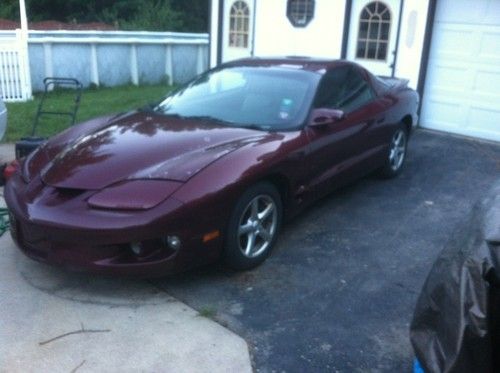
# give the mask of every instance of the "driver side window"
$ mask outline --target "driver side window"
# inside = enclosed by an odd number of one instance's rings
[[[328,108],[341,110],[347,113],[357,109],[371,101],[375,96],[371,88],[363,77],[351,66],[345,65],[326,72],[319,86],[315,101],[315,108]]]

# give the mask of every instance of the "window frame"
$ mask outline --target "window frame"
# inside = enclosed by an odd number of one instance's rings
[[[250,8],[248,4],[245,0],[237,0],[232,3],[229,12],[229,24],[228,43],[228,47],[247,49],[250,43]]]
[[[315,99],[314,97],[312,108],[316,109],[319,108],[326,108],[339,110],[343,110],[345,114],[349,114],[354,112],[378,99],[379,95],[372,85],[371,80],[367,71],[355,65],[347,64],[343,64],[331,68],[326,71],[318,84]],[[371,96],[371,98],[361,105],[360,105],[355,108],[348,111],[338,107],[327,107],[316,104],[318,93],[319,95],[319,90],[325,79],[327,79],[329,74],[333,74],[335,70],[345,68],[349,70],[347,74],[356,74],[367,86]]]
[[[393,16],[390,7],[383,1],[376,0],[370,2],[363,7],[359,15],[358,22],[358,32],[356,40],[356,51],[355,55],[356,59],[368,60],[378,62],[387,62],[389,55],[389,47],[393,22]],[[372,39],[370,34],[371,32],[371,27],[375,25],[376,26],[377,34],[376,38]],[[375,45],[374,57],[370,57],[370,46]],[[387,27],[387,38],[383,38],[382,28]],[[366,35],[362,38],[362,26],[366,25]],[[380,53],[380,46],[385,46],[385,52],[382,56]],[[372,5],[376,6],[374,12],[369,9]],[[388,19],[383,19],[386,13],[388,14]],[[382,6],[382,11],[378,8]],[[361,50],[360,46],[365,47]]]
[[[296,28],[303,28],[307,27],[314,18],[316,5],[314,0],[287,0],[287,4],[286,13],[288,19],[292,26]],[[303,7],[303,14],[299,14],[301,6]],[[304,22],[298,22],[300,17],[304,18]]]

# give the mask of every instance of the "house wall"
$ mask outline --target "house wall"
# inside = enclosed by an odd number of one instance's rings
[[[287,0],[258,0],[256,6],[255,49],[255,56],[297,55],[332,58],[340,58],[341,54],[345,6],[345,1],[316,0],[314,18],[305,28],[294,27],[286,16]]]
[[[336,59],[341,57],[346,0],[316,0],[316,6],[313,20],[304,28],[294,27],[289,21],[286,15],[287,0],[256,0],[254,56],[277,56],[298,55]],[[417,89],[427,20],[429,0],[404,0],[403,5],[397,57],[395,63],[395,76],[408,79],[411,87]],[[219,41],[218,36],[223,20],[219,18],[219,8],[220,2],[224,2],[224,17],[228,17],[228,9],[234,0],[212,0],[211,47],[211,67],[216,66],[218,62],[217,45]],[[226,47],[226,40],[222,39],[222,48]],[[353,19],[349,22],[357,23],[358,19]],[[250,3],[255,0],[245,0]]]

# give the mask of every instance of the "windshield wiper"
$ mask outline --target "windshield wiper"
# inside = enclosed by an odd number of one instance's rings
[[[191,116],[184,116],[181,118],[188,119],[199,120],[203,120],[215,122],[232,126],[236,125],[235,124],[234,122],[227,121],[219,118],[207,115],[195,115]]]
[[[157,105],[157,103],[149,103],[139,108],[138,111],[143,112],[155,112],[155,109]]]
[[[242,128],[251,129],[261,131],[268,131],[263,126],[255,124],[248,124],[244,125],[241,125]]]

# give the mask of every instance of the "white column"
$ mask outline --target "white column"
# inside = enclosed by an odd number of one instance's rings
[[[19,0],[20,15],[21,31],[27,39],[28,29],[27,15],[26,12],[25,0]]]
[[[222,22],[222,20],[219,20],[219,13],[218,15],[219,7],[219,2],[224,0],[211,0],[211,18],[209,42],[210,53],[210,57],[209,66],[214,68],[217,64],[217,57],[218,35],[218,28],[219,22]]]
[[[136,44],[131,44],[130,55],[130,64],[131,72],[130,70],[132,84],[137,85],[139,84],[138,62],[137,57],[137,48]]]
[[[25,0],[19,0],[20,15],[21,31],[20,43],[23,43],[19,49],[19,55],[21,71],[21,81],[23,85],[23,93],[24,99],[28,100],[32,98],[32,90],[30,70],[29,60],[28,43],[28,26],[26,8],[25,4]]]

